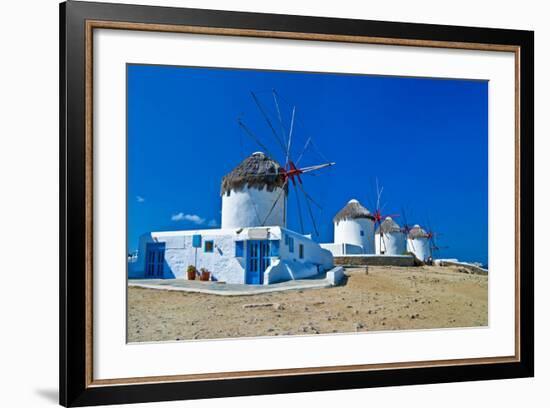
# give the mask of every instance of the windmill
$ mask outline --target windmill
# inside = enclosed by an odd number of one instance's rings
[[[414,245],[414,240],[410,240],[408,239],[410,231],[411,231],[412,227],[408,222],[406,213],[405,208],[402,207],[403,221],[403,225],[401,229],[401,230],[405,235],[407,242],[410,242],[412,249],[413,252],[416,252],[416,249]]]
[[[291,183],[294,190],[301,232],[304,235],[304,218],[302,214],[302,198],[305,203],[315,235],[320,235],[313,214],[312,205],[320,209],[322,208],[305,189],[302,176],[312,174],[317,171],[334,165],[336,163],[327,161],[323,163],[309,166],[299,166],[300,162],[308,148],[314,145],[312,138],[308,138],[296,160],[294,160],[293,149],[293,141],[296,129],[296,106],[292,106],[291,111],[290,123],[285,124],[281,110],[280,97],[274,88],[271,92],[275,109],[275,114],[271,114],[261,102],[256,93],[251,92],[251,96],[255,104],[273,136],[273,140],[280,150],[284,159],[278,161],[285,164],[279,169],[279,173],[283,178],[284,182],[281,191],[267,214],[261,222],[263,226],[282,197],[286,215],[288,187]],[[240,127],[249,138],[265,151],[267,155],[276,160],[277,156],[273,154],[264,142],[239,117],[238,122]]]
[[[426,225],[427,226],[426,231],[428,241],[430,246],[430,250],[433,258],[433,254],[437,251],[448,248],[448,246],[439,246],[435,238],[441,236],[442,234],[438,232],[435,232],[432,228],[429,219]]]
[[[391,217],[398,217],[398,214],[390,214],[386,215],[382,213],[383,208],[381,208],[381,198],[383,191],[383,187],[380,188],[378,181],[376,178],[376,192],[377,198],[375,210],[373,214],[375,224],[374,226],[376,231],[378,227],[379,233],[379,243],[380,253],[382,253],[382,243],[384,240],[383,236],[384,234],[382,230],[382,223],[386,218]]]

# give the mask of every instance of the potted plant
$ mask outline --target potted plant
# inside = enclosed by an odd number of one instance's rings
[[[187,279],[190,280],[195,280],[196,278],[197,270],[195,266],[193,265],[189,265],[187,269]]]
[[[209,281],[211,273],[205,268],[201,268],[200,279],[202,281]]]

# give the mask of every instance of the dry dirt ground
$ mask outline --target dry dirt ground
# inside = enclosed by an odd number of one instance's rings
[[[416,329],[484,326],[488,325],[488,277],[459,272],[460,268],[426,266],[411,268],[387,267],[369,267],[367,275],[364,268],[346,269],[347,281],[345,285],[331,288],[283,292],[246,296],[224,296],[128,287],[128,342],[163,341],[261,336],[296,335],[344,332]]]

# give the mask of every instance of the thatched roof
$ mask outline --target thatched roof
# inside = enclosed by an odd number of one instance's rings
[[[386,218],[376,230],[376,234],[379,234],[381,229],[383,234],[395,232],[401,232],[401,229],[399,225],[390,217],[386,217]]]
[[[284,176],[280,164],[268,157],[262,152],[255,152],[244,160],[228,174],[223,177],[221,187],[221,194],[229,193],[231,190],[240,191],[247,187],[262,190],[266,187],[268,191],[272,191],[277,187],[281,188],[284,184]]]
[[[408,236],[408,238],[412,239],[423,238],[428,238],[429,236],[425,230],[423,229],[418,225],[413,225],[415,226],[410,229]]]
[[[337,213],[332,221],[336,223],[343,220],[355,219],[366,218],[374,220],[374,216],[369,212],[369,210],[362,206],[356,199],[353,199],[348,202],[346,206]]]

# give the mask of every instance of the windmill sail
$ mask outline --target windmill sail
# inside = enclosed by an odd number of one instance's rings
[[[301,232],[304,233],[304,219],[302,215],[302,206],[300,195],[304,197],[305,205],[314,232],[317,237],[319,232],[313,211],[312,205],[321,210],[321,206],[306,190],[301,175],[306,174],[313,174],[322,169],[333,166],[335,162],[329,162],[302,167],[295,164],[302,159],[309,147],[313,145],[313,139],[308,137],[296,162],[294,162],[292,152],[296,129],[296,106],[292,106],[288,131],[288,136],[281,109],[280,97],[274,88],[271,92],[276,115],[272,120],[268,111],[255,92],[251,92],[251,96],[255,104],[267,126],[275,142],[281,149],[284,156],[284,165],[279,170],[281,176],[284,180],[283,191],[288,191],[288,184],[294,186],[293,193],[296,197],[296,205]],[[238,119],[239,126],[255,144],[262,148],[271,159],[276,160],[276,156],[267,148],[268,144],[258,137],[242,120]],[[265,225],[280,200],[284,200],[285,224],[286,226],[286,213],[288,197],[281,190],[261,224]],[[274,126],[277,121],[280,126]]]

